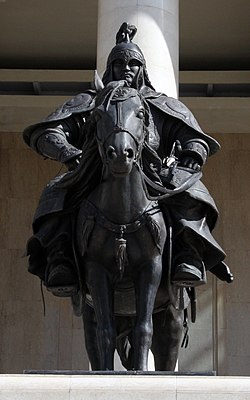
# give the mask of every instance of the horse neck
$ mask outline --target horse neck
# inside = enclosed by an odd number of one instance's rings
[[[109,220],[115,223],[122,224],[126,224],[136,220],[141,213],[149,206],[150,202],[147,198],[143,187],[141,175],[134,165],[130,174],[123,177],[116,177],[110,174],[108,175],[104,175],[104,179],[90,198],[90,199]]]

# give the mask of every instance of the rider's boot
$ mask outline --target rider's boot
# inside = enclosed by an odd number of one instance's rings
[[[222,261],[210,269],[210,272],[214,274],[215,276],[221,280],[226,282],[229,283],[233,282],[233,275],[230,270],[230,269],[224,261]]]
[[[45,281],[44,283],[48,290],[56,296],[63,297],[68,297],[76,294],[78,289],[78,282],[77,275],[75,271],[74,266],[70,258],[65,255],[63,251],[54,248],[50,253],[48,257],[48,263],[45,276]]]
[[[172,283],[176,285],[176,286],[193,287],[201,285],[206,283],[206,274],[204,264],[202,261],[199,261],[199,266],[197,260],[193,260],[189,262],[191,263],[183,262],[180,263],[174,267],[174,272],[172,276]]]
[[[182,243],[182,247],[180,246],[176,247],[175,256],[173,260],[172,281],[176,286],[193,287],[201,285],[207,283],[205,266],[200,255],[198,251],[195,247],[190,244],[189,245]]]
[[[203,242],[197,238],[194,239],[188,232],[184,232],[176,238],[173,248],[173,254],[174,254],[172,270],[172,283],[177,286],[192,287],[202,285],[207,282],[205,265],[202,259],[203,252],[204,248]]]

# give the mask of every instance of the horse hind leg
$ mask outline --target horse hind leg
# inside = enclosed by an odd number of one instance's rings
[[[91,364],[91,368],[93,371],[97,371],[102,369],[101,366],[100,354],[98,345],[97,334],[97,325],[95,313],[94,309],[87,304],[85,303],[83,310],[83,316],[82,314],[84,327],[85,345],[87,352],[90,364]]]
[[[177,310],[171,305],[166,308],[167,309],[153,315],[153,326],[154,332],[152,341],[152,345],[151,349],[154,357],[155,363],[155,371],[174,371],[177,363],[178,355],[179,350],[182,337],[183,327],[183,311]]]

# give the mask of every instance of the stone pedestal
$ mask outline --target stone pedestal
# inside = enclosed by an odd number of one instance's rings
[[[142,375],[101,375],[97,376],[93,375],[61,375],[57,376],[53,375],[0,375],[0,400],[113,400],[130,400],[134,399],[139,400],[153,400],[157,399],[172,400],[245,400],[250,399],[250,378],[246,377],[232,377],[175,376],[162,375],[158,376]]]

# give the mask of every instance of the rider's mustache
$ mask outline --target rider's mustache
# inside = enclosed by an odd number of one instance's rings
[[[135,74],[131,71],[124,70],[123,72],[122,70],[122,74],[127,75],[129,75],[133,76]]]

